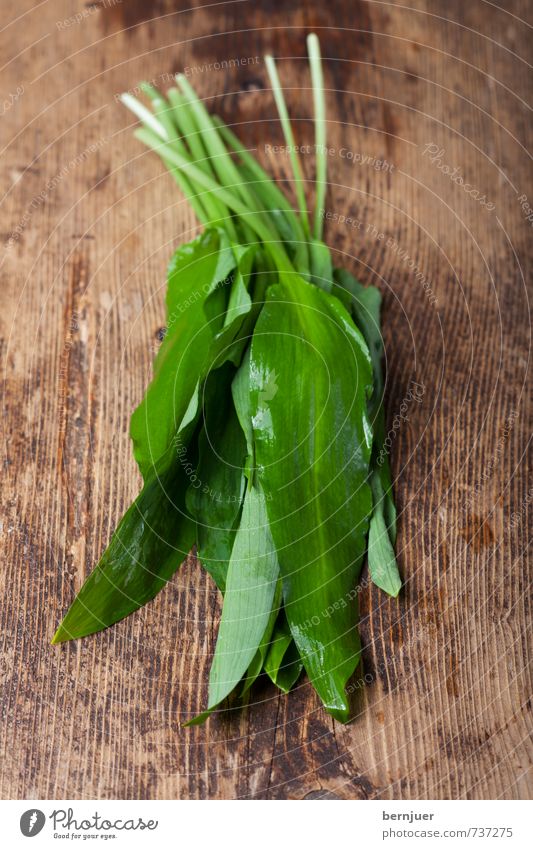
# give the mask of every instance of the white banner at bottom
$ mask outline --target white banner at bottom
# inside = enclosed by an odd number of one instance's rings
[[[479,847],[486,846],[517,849],[533,846],[531,803],[514,801],[334,801],[330,800],[288,801],[206,801],[110,800],[14,801],[0,801],[1,827],[0,840],[4,847],[39,847],[85,845],[118,847],[185,846],[189,849],[212,847],[234,847],[246,844],[258,849],[275,849],[279,846],[326,847],[341,839],[343,847],[407,847],[411,849],[433,847]]]

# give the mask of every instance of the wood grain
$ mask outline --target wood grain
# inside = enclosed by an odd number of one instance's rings
[[[526,0],[505,3],[415,0],[409,4],[335,0],[324,3],[231,2],[214,4],[124,1],[88,4],[9,2],[2,23],[1,285],[3,494],[2,500],[0,797],[5,798],[524,798],[532,795],[528,585],[531,407],[529,278],[532,235],[519,199],[524,193],[533,207],[530,160],[530,30]],[[263,62],[210,64],[275,53],[301,143],[313,143],[304,39],[312,28],[319,33],[326,62],[331,154],[327,239],[345,265],[384,292],[388,411],[400,522],[398,550],[406,588],[397,602],[370,587],[361,595],[365,685],[355,687],[358,717],[346,728],[326,716],[305,679],[288,698],[260,683],[248,708],[186,730],[178,722],[203,706],[220,602],[192,557],[153,603],[107,632],[60,648],[48,645],[56,626],[140,483],[130,451],[127,420],[144,391],[164,314],[165,267],[172,248],[198,230],[193,215],[154,156],[144,153],[131,134],[131,120],[113,96],[145,79],[166,80],[165,74],[188,68],[192,82],[278,179],[288,179],[288,161],[264,147],[282,142]],[[424,388],[420,401],[410,401],[399,427],[393,425],[414,380]],[[494,208],[490,210],[449,177],[454,168]],[[440,164],[423,151],[430,143],[443,151]],[[313,178],[312,157],[303,156],[306,177]],[[82,8],[83,20],[64,23]],[[351,215],[361,226],[338,221]]]

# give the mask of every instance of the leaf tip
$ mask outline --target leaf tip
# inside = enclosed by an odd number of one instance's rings
[[[180,722],[180,728],[187,728],[203,724],[210,715],[213,709],[209,709],[184,722]]]
[[[349,723],[353,718],[353,716],[348,705],[346,705],[339,707],[333,707],[325,705],[326,711],[337,721],[343,724]]]

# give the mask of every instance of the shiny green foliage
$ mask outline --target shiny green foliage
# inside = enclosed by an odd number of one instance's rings
[[[168,268],[166,332],[154,362],[152,381],[131,419],[132,450],[144,480],[142,491],[118,525],[106,551],[78,593],[53,639],[55,643],[82,637],[112,625],[149,601],[162,589],[195,543],[198,558],[224,599],[204,712],[185,723],[197,725],[232,698],[240,700],[263,672],[284,694],[290,691],[304,670],[327,711],[342,723],[350,720],[349,681],[360,662],[358,596],[365,553],[373,582],[394,597],[402,587],[394,553],[396,526],[390,467],[385,448],[383,349],[380,325],[381,294],[375,287],[363,287],[348,271],[335,269],[321,230],[326,190],[325,104],[318,39],[308,38],[317,152],[314,213],[308,215],[304,178],[276,65],[270,56],[266,63],[287,144],[292,144],[291,163],[298,211],[221,119],[211,116],[183,75],[165,97],[151,86],[143,85],[153,111],[128,94],[122,100],[143,123],[134,135],[158,153],[205,227],[199,236],[176,250]]]

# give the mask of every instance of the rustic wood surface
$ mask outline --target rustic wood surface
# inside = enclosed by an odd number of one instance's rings
[[[2,414],[2,492],[0,797],[5,798],[521,798],[531,796],[531,681],[528,675],[528,516],[532,495],[528,448],[531,430],[530,311],[527,288],[532,233],[526,203],[533,205],[528,131],[531,60],[531,7],[523,0],[498,5],[484,0],[413,0],[409,3],[363,1],[194,3],[103,0],[93,3],[19,0],[3,4],[1,31],[1,334],[4,392]],[[132,120],[114,96],[148,78],[168,88],[168,74],[186,69],[193,83],[277,178],[289,177],[288,160],[264,147],[283,142],[262,60],[268,50],[278,56],[300,143],[312,143],[311,106],[304,54],[306,33],[318,32],[326,61],[331,155],[327,237],[342,263],[384,292],[388,414],[400,517],[398,550],[406,587],[396,602],[371,587],[363,592],[364,685],[356,686],[357,718],[345,728],[326,716],[305,679],[288,698],[265,683],[255,689],[249,708],[186,730],[179,723],[203,706],[219,611],[218,597],[191,556],[157,600],[114,628],[79,643],[50,647],[52,633],[140,484],[128,438],[128,418],[144,391],[164,314],[165,267],[172,248],[198,232],[194,216],[160,163],[131,137]],[[303,155],[306,177],[313,177],[312,157]],[[408,399],[414,381],[421,387],[419,400]]]

